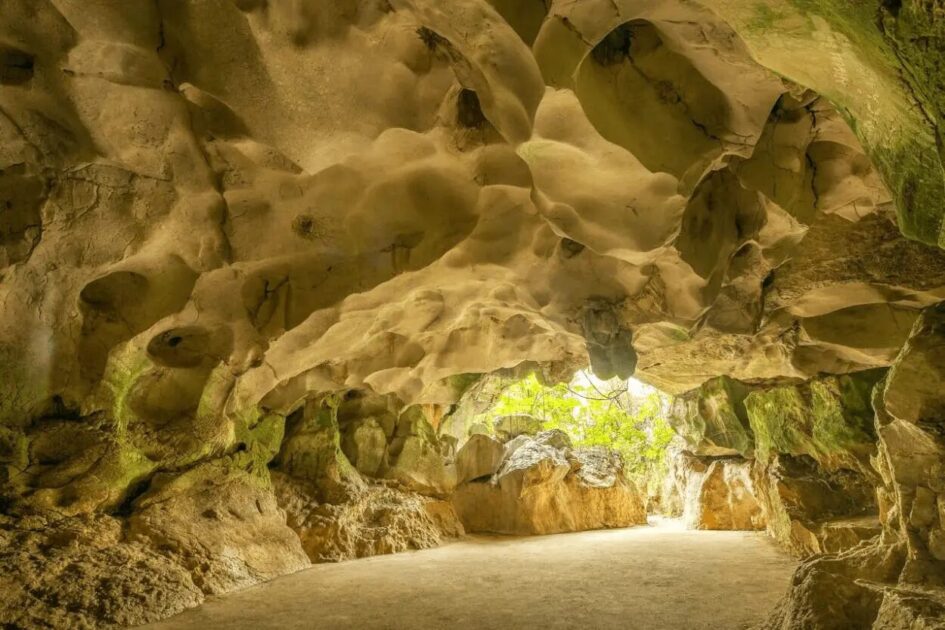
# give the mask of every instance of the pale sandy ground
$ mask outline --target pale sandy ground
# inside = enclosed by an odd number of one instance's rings
[[[207,604],[149,628],[190,630],[297,629],[339,630],[530,629],[723,630],[745,628],[761,621],[787,587],[795,564],[760,533],[684,531],[675,521],[655,522],[652,526],[527,538],[477,536],[436,549],[332,564],[325,564],[237,593],[208,600]]]

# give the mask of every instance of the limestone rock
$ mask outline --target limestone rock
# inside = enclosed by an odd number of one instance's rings
[[[833,550],[847,542],[853,547],[870,532],[875,533],[875,528],[869,526],[870,516],[876,513],[875,489],[870,479],[855,471],[847,470],[830,471],[822,467],[810,457],[781,455],[770,465],[757,465],[752,475],[766,518],[768,532],[789,551],[803,558]],[[848,519],[864,517],[859,527],[850,524]],[[847,532],[837,531],[848,528]]]
[[[876,452],[876,436],[873,424],[872,388],[884,374],[883,370],[814,380],[799,386],[784,386],[752,392],[744,401],[755,442],[758,459],[766,463],[776,453],[812,457],[823,467],[833,470],[841,468],[870,472],[869,458]]]
[[[205,594],[193,581],[189,565],[178,563],[179,557],[169,556],[147,546],[123,537],[121,520],[113,517],[98,515],[67,518],[53,521],[37,518],[17,523],[0,516],[0,589],[4,594],[0,601],[0,622],[10,627],[31,628],[51,627],[88,628],[131,626],[158,620],[202,603]]]
[[[407,436],[399,446],[399,451],[392,452],[392,462],[385,472],[385,477],[399,481],[406,487],[426,494],[441,495],[449,493],[456,484],[456,468],[446,464],[436,445],[419,436]]]
[[[763,529],[765,525],[765,518],[753,485],[750,462],[728,461],[712,461],[706,470],[699,490],[697,515],[687,515],[695,529],[722,530],[752,530]]]
[[[387,464],[387,449],[388,443],[387,436],[382,426],[373,418],[365,418],[349,428],[342,443],[342,450],[348,459],[361,474],[369,476],[378,476],[381,471]]]
[[[444,416],[483,375],[529,368],[557,383],[589,364],[602,375],[633,373],[673,394],[688,392],[724,375],[758,389],[744,399],[769,526],[808,549],[824,545],[822,518],[849,518],[843,495],[862,508],[876,489],[884,549],[898,549],[901,572],[873,574],[851,557],[822,559],[797,579],[796,625],[869,625],[881,614],[892,623],[926,623],[913,593],[944,583],[942,497],[941,301],[945,296],[942,20],[939,0],[749,3],[730,0],[593,0],[541,3],[418,0],[101,2],[4,0],[0,34],[0,505],[19,532],[30,517],[90,519],[112,513],[163,580],[128,619],[147,619],[195,601],[187,583],[149,553],[165,541],[203,587],[222,591],[296,569],[303,559],[267,494],[270,470],[307,484],[321,505],[341,505],[382,478],[442,499],[456,482],[438,437]],[[509,450],[493,484],[463,483],[457,506],[492,502],[498,528],[533,532],[637,522],[640,499],[626,483],[563,445],[534,439]],[[739,407],[712,395],[718,413],[680,423],[697,453],[750,456]],[[100,570],[139,556],[121,545],[86,548],[77,581],[98,592]],[[119,620],[62,585],[76,623]],[[823,590],[851,603],[835,615],[814,609]],[[910,593],[882,601],[868,581]],[[367,519],[375,499],[365,498],[350,519]],[[127,567],[119,575],[134,593],[143,589]],[[363,549],[398,549],[407,543],[364,542]],[[53,604],[35,619],[60,619]],[[391,539],[433,540],[420,532]],[[873,386],[892,367],[880,395]]]
[[[280,509],[272,493],[250,479],[236,479],[223,482],[210,471],[198,469],[185,476],[167,481],[141,497],[129,522],[129,534],[133,540],[145,541],[155,548],[169,550],[184,566],[191,567],[194,583],[206,593],[217,594],[245,587],[305,568],[309,564],[297,537],[287,525],[285,512]]]
[[[734,455],[748,457],[752,456],[754,444],[752,432],[744,405],[744,400],[750,389],[742,383],[726,377],[719,377],[706,382],[699,389],[675,398],[669,420],[677,433],[685,438],[689,451],[697,455],[717,456]]]
[[[710,530],[757,530],[765,528],[765,517],[752,474],[753,461],[735,457],[723,458],[700,457],[684,451],[674,455],[670,463],[670,470],[664,485],[662,501],[664,512],[671,516],[681,517],[687,528]]]
[[[535,417],[524,414],[504,416],[497,418],[494,423],[494,429],[496,436],[501,440],[506,442],[521,435],[537,435],[542,429],[541,421]]]
[[[937,555],[941,515],[938,509],[943,453],[939,429],[942,390],[930,384],[938,379],[936,371],[926,370],[942,347],[942,307],[927,310],[914,326],[911,337],[885,381],[874,389],[873,404],[880,451],[874,461],[883,479],[877,490],[882,531],[879,544],[862,545],[849,552],[816,558],[801,566],[778,613],[771,618],[769,628],[785,629],[797,627],[830,628],[847,626],[873,628],[915,628],[940,626],[945,565]],[[818,594],[813,584],[819,579],[828,595]],[[843,615],[836,615],[842,605]]]
[[[464,531],[450,503],[382,485],[353,486],[340,501],[336,496],[327,501],[318,487],[309,482],[277,473],[273,477],[276,496],[288,515],[288,524],[299,537],[303,548],[312,562],[331,562],[437,546],[447,539],[462,536]]]
[[[478,480],[484,477],[490,477],[497,472],[504,459],[506,447],[502,443],[487,435],[475,434],[465,443],[456,456],[457,483],[461,484],[465,482]]]
[[[624,477],[622,460],[617,454],[601,449],[572,449],[566,436],[556,431],[545,431],[532,438],[521,436],[515,440],[528,439],[510,453],[493,479],[463,483],[456,488],[452,500],[458,515],[467,531],[512,534],[542,534],[612,527],[624,527],[647,522],[643,498],[635,485]]]

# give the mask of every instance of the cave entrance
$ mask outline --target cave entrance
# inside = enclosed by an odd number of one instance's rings
[[[282,450],[271,466],[275,494],[316,567],[278,580],[278,588],[253,588],[211,602],[160,627],[180,629],[215,627],[300,627],[297,620],[318,618],[320,627],[336,629],[403,627],[569,628],[577,617],[589,628],[641,628],[744,627],[762,620],[786,589],[795,563],[757,531],[697,531],[681,517],[677,478],[700,480],[673,424],[673,414],[684,411],[673,397],[635,379],[602,380],[583,370],[563,379],[524,367],[462,379],[463,393],[456,404],[397,406],[390,399],[357,390],[310,401],[289,416]],[[705,504],[714,514],[726,513],[720,505]],[[712,626],[693,626],[693,620],[712,620]],[[420,549],[422,553],[390,553]]]
[[[668,420],[673,400],[657,389],[634,378],[601,380],[588,370],[578,370],[569,381],[546,384],[536,370],[521,377],[492,374],[478,383],[439,425],[440,441],[459,446],[454,457],[457,475],[460,518],[476,530],[512,534],[537,534],[607,527],[629,526],[646,522],[646,514],[660,514],[661,490],[669,469],[674,432]],[[544,488],[546,495],[531,502],[512,499],[529,493],[528,484]],[[548,514],[526,513],[530,507],[550,509]],[[481,509],[481,503],[500,506],[494,513]],[[603,513],[592,514],[596,506],[603,506]],[[469,494],[470,505],[462,499]]]

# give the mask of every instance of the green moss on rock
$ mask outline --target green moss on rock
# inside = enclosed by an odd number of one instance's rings
[[[939,0],[904,0],[899,9],[879,0],[790,0],[772,8],[772,2],[731,0],[703,0],[735,28],[761,64],[799,84],[815,90],[829,100],[846,119],[882,175],[895,200],[901,230],[909,238],[945,248],[945,146],[942,123],[945,107],[945,15]]]
[[[876,437],[873,425],[873,411],[871,403],[872,388],[884,374],[886,370],[871,370],[854,374],[826,377],[798,385],[790,385],[752,392],[745,400],[745,406],[755,438],[756,456],[761,462],[769,462],[777,452],[797,456],[806,455],[812,457],[827,469],[849,468],[856,469],[868,466],[868,457],[875,452]]]

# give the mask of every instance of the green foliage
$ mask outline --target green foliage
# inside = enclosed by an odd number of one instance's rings
[[[628,390],[627,382],[617,379],[599,386],[587,379],[578,378],[570,384],[544,385],[532,374],[507,388],[491,410],[478,418],[491,428],[495,419],[504,415],[527,414],[540,420],[544,429],[560,429],[570,436],[575,446],[605,446],[616,450],[623,456],[628,476],[646,487],[666,474],[666,450],[675,433],[666,420],[667,398],[654,390],[642,395],[635,395]]]

